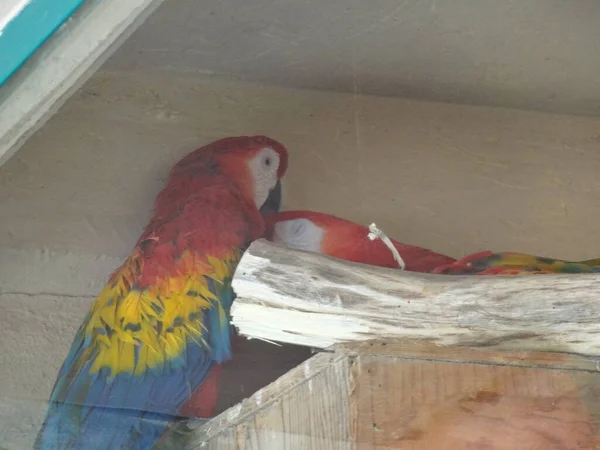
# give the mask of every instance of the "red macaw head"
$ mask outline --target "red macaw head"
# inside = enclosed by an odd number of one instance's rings
[[[281,178],[285,175],[288,164],[288,152],[282,144],[266,136],[242,136],[225,138],[209,144],[191,153],[178,162],[172,169],[167,183],[179,191],[192,191],[196,186],[214,182],[214,177],[225,177],[232,182],[237,183],[240,192],[246,200],[252,202],[263,215],[279,211],[282,199],[281,184]]]

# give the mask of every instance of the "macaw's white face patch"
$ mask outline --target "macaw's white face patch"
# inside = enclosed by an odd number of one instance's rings
[[[278,153],[270,147],[265,147],[253,158],[249,162],[249,167],[254,183],[254,194],[255,204],[258,210],[264,204],[268,197],[270,192],[275,186],[278,180],[278,171],[280,163],[280,158]]]
[[[321,246],[324,235],[324,231],[307,218],[299,218],[297,219],[283,221],[276,223],[274,227],[273,242],[295,249],[314,252],[321,253]]]

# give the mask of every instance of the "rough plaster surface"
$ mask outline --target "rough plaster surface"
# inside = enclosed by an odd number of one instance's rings
[[[98,293],[109,273],[126,257],[149,216],[153,199],[173,162],[197,146],[228,135],[264,133],[284,142],[291,152],[290,170],[284,185],[285,207],[323,210],[366,224],[374,221],[392,237],[457,256],[484,249],[522,251],[551,256],[580,259],[600,256],[600,248],[591,236],[592,226],[600,216],[600,119],[310,91],[130,73],[105,73],[94,76],[0,171],[0,349],[0,446],[16,449],[28,448],[42,419],[44,403],[77,326],[93,296]],[[254,342],[246,348],[258,355],[237,362],[222,407],[236,401],[307,355]]]
[[[0,345],[0,446],[9,449],[20,450],[31,448],[37,432],[41,425],[49,394],[62,361],[66,356],[69,345],[93,298],[74,297],[46,294],[31,295],[12,293],[3,293],[0,297],[0,307],[2,311],[0,322],[2,335]]]
[[[161,7],[132,37],[107,65],[110,70],[118,69],[214,75],[278,85],[455,102],[585,114],[600,114],[600,52],[600,3],[595,0],[533,0],[523,1],[469,0],[440,1],[434,0],[347,0],[341,1],[293,0],[204,0],[201,5],[195,0],[166,0]]]

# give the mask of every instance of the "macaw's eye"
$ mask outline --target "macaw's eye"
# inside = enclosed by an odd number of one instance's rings
[[[270,157],[266,157],[264,162],[267,167],[270,167],[272,162],[271,158]]]
[[[292,231],[293,235],[298,236],[300,236],[304,234],[307,228],[307,220],[305,219],[301,219],[293,222],[292,227]]]

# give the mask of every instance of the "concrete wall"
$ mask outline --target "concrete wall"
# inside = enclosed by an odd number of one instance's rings
[[[283,141],[291,153],[290,169],[284,186],[285,208],[309,208],[329,212],[366,224],[374,221],[393,238],[459,256],[482,249],[523,251],[547,256],[580,259],[600,256],[592,224],[600,219],[600,119],[322,92],[135,73],[99,73],[4,166],[0,170],[0,446],[19,450],[29,446],[44,414],[44,404],[80,319],[109,274],[127,255],[150,214],[151,204],[173,162],[194,148],[223,136],[262,133]],[[260,356],[248,358],[235,369],[223,407],[247,395],[306,356],[305,350],[294,353],[256,344],[251,350]]]
[[[197,0],[166,0],[155,14],[135,34],[106,67],[112,70],[154,71],[224,77],[286,86],[483,105],[489,105],[582,114],[600,114],[600,52],[600,3],[595,0],[530,0],[526,1],[462,0],[445,1],[431,0],[349,0],[324,2],[320,0],[204,0],[199,8]]]

